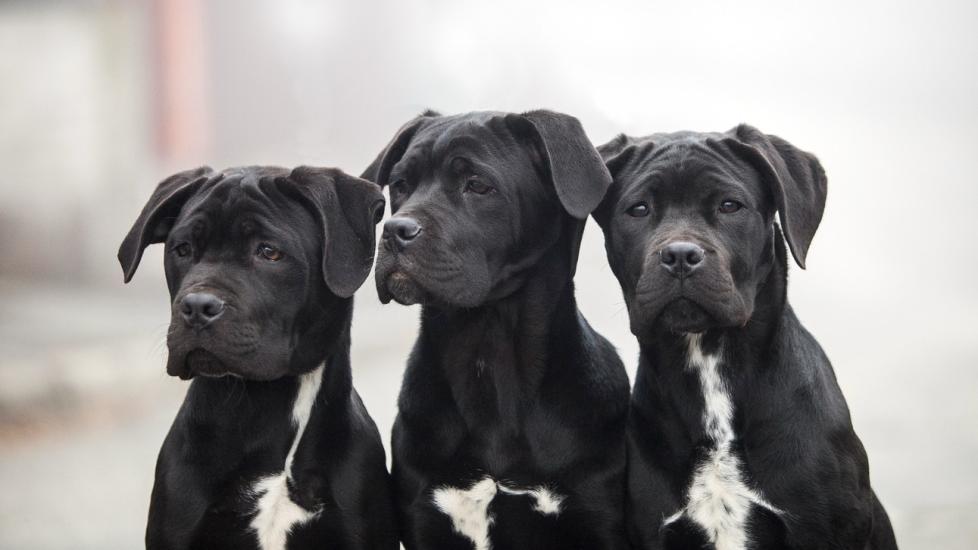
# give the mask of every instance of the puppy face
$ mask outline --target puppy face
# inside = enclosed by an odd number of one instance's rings
[[[788,241],[801,265],[825,205],[825,177],[816,159],[785,142],[743,126],[724,134],[689,133],[659,134],[637,140],[621,137],[601,147],[615,181],[595,216],[604,231],[610,264],[623,288],[633,332],[642,339],[659,328],[673,332],[699,332],[715,327],[738,327],[746,325],[753,315],[758,289],[771,272],[775,259],[775,239],[781,238],[773,214],[779,211]]]
[[[148,242],[165,242],[165,272],[172,303],[167,342],[169,351],[167,373],[180,377],[233,375],[254,380],[266,380],[306,372],[322,360],[322,349],[315,345],[327,334],[341,330],[349,312],[340,303],[363,281],[372,258],[374,219],[384,202],[376,186],[335,172],[312,169],[244,168],[217,173],[207,170],[181,174],[162,182],[119,253],[129,280],[143,249]],[[338,210],[341,195],[345,195],[351,207],[350,218],[361,218],[354,228]],[[338,269],[361,271],[346,279],[330,276]]]
[[[473,307],[508,294],[520,286],[521,277],[569,230],[573,229],[593,209],[610,179],[575,119],[554,113],[540,112],[524,115],[481,113],[451,116],[428,115],[408,124],[364,176],[389,186],[393,216],[385,225],[376,271],[378,294],[385,303],[393,299],[403,304],[430,303],[453,307]],[[583,167],[574,173],[551,170],[551,161],[567,147],[579,147],[586,143]],[[568,190],[570,185],[581,185],[581,190]],[[566,205],[573,202],[575,218]],[[574,195],[566,203],[564,195]]]

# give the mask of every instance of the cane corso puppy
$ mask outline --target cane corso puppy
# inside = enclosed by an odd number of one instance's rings
[[[374,255],[375,225],[383,214],[384,200],[378,186],[332,169],[250,167],[217,172],[204,168],[178,173],[160,183],[122,244],[118,255],[128,283],[147,244],[165,242],[165,275],[172,300],[167,373],[193,381],[159,455],[146,535],[148,549],[397,549],[390,484],[379,434],[351,383],[350,352],[351,297],[369,273]]]
[[[383,302],[421,305],[421,328],[404,377],[392,443],[395,498],[407,549],[601,549],[622,547],[628,383],[624,369],[613,347],[590,327],[576,307],[572,280],[584,223],[610,183],[610,176],[576,118],[546,110],[518,114],[480,112],[444,117],[430,111],[404,125],[363,176],[390,188],[392,217],[385,223],[376,272],[377,289]]]
[[[633,331],[642,349],[629,417],[629,489],[626,515],[630,537],[636,547],[650,549],[887,549],[896,547],[887,515],[871,489],[867,456],[851,425],[849,411],[830,364],[818,343],[801,324],[786,301],[787,245],[801,268],[823,212],[828,182],[818,159],[783,140],[744,125],[727,132],[658,134],[638,139],[622,136],[599,148],[615,181],[594,215],[604,231],[609,262],[623,289]]]

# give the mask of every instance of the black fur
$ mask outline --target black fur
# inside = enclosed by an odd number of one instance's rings
[[[826,177],[816,158],[779,139],[743,125],[725,133],[673,133],[635,139],[621,136],[599,148],[615,181],[595,216],[604,231],[610,264],[622,287],[641,354],[629,417],[629,475],[627,525],[633,546],[646,549],[713,548],[707,533],[686,515],[667,525],[662,521],[683,508],[693,475],[713,444],[703,426],[704,399],[697,373],[688,367],[687,334],[699,334],[706,352],[722,350],[720,375],[733,403],[733,448],[746,483],[783,514],[753,505],[748,519],[749,548],[896,549],[889,521],[871,488],[866,454],[852,427],[849,412],[830,363],[815,339],[803,328],[786,301],[787,243],[801,267],[825,207]],[[666,247],[685,242],[702,252],[688,257],[687,269],[679,271]]]
[[[429,111],[404,126],[363,176],[391,188],[392,219],[387,223],[375,273],[381,299],[423,304],[421,331],[408,362],[393,433],[393,474],[404,542],[407,549],[472,549],[473,543],[455,532],[451,520],[432,504],[433,490],[442,486],[466,488],[485,476],[520,486],[545,485],[566,498],[558,516],[535,512],[530,497],[498,494],[491,502],[491,543],[494,550],[562,548],[600,549],[623,547],[625,440],[628,385],[624,369],[612,346],[588,326],[576,306],[572,279],[584,220],[601,198],[611,178],[575,118],[545,110],[520,115],[488,112],[443,117]]]
[[[288,548],[393,549],[397,547],[389,480],[379,434],[352,385],[349,353],[352,294],[368,275],[374,251],[374,227],[384,207],[383,197],[375,185],[331,169],[250,167],[217,172],[204,168],[175,174],[159,185],[120,248],[119,257],[127,282],[134,273],[146,245],[165,241],[165,271],[172,301],[172,317],[168,338],[168,373],[193,381],[159,455],[146,535],[148,549],[259,549],[251,524],[257,496],[249,491],[260,478],[281,472],[297,430],[291,417],[300,377],[324,364],[322,382],[292,464],[289,498],[303,508],[320,514],[289,533]],[[187,316],[184,303],[190,294],[211,296],[225,305],[207,324]]]

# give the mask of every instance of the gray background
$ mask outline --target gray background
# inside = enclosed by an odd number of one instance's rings
[[[809,254],[807,271],[792,269],[790,298],[799,315],[830,354],[871,462],[873,484],[890,513],[903,549],[971,549],[978,543],[978,372],[975,222],[978,112],[978,4],[967,2],[818,2],[790,6],[782,2],[635,2],[469,3],[442,1],[357,2],[134,1],[6,2],[0,8],[0,398],[0,548],[139,548],[156,452],[187,386],[163,373],[168,305],[157,248],[149,250],[132,284],[123,287],[114,251],[156,182],[174,171],[204,163],[217,167],[254,163],[335,165],[357,174],[406,120],[428,106],[449,113],[478,109],[525,110],[542,106],[576,114],[597,143],[623,131],[634,134],[683,129],[724,130],[744,120],[818,154],[831,182],[827,212]],[[387,438],[404,361],[416,329],[417,308],[379,305],[371,278],[358,294],[354,325],[355,383]],[[615,343],[633,375],[637,352],[617,285],[606,265],[600,232],[591,223],[585,237],[577,279],[580,306],[593,325]]]

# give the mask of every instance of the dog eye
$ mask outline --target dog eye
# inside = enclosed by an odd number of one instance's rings
[[[173,252],[179,257],[187,257],[191,252],[191,247],[189,243],[181,243],[173,248]]]
[[[402,178],[397,180],[390,184],[390,190],[392,194],[399,194],[404,193],[407,189],[407,184],[406,180]]]
[[[636,217],[643,217],[648,215],[650,211],[648,204],[644,202],[640,202],[633,205],[626,210],[626,212],[629,216]]]
[[[736,201],[727,199],[721,202],[719,207],[719,211],[726,214],[733,213],[741,209],[743,206],[742,204]]]
[[[283,253],[279,250],[269,245],[265,244],[261,244],[258,248],[257,253],[264,258],[270,261],[278,261],[283,257]]]
[[[471,178],[466,181],[466,191],[470,191],[480,195],[484,195],[494,190],[493,187],[485,183],[477,178]]]

